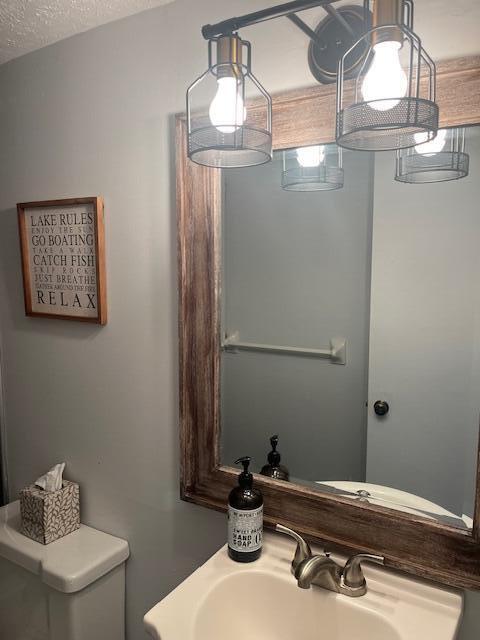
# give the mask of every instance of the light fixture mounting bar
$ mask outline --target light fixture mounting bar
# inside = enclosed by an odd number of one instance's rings
[[[326,3],[323,7],[326,12],[332,17],[336,19],[350,35],[355,37],[355,31],[348,22],[339,11],[329,3]]]
[[[317,35],[314,30],[309,27],[305,22],[294,13],[286,15],[286,17],[302,31],[312,40],[315,42],[319,42],[319,39]]]
[[[339,0],[295,0],[293,1],[274,6],[255,12],[238,17],[231,18],[212,25],[208,24],[202,27],[202,34],[205,39],[209,40],[216,37],[233,33],[245,27],[269,20],[290,15],[297,12],[317,7],[324,7],[338,1]]]

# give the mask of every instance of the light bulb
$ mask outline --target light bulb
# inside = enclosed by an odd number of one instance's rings
[[[316,167],[320,165],[324,160],[325,156],[325,147],[321,145],[317,145],[315,146],[306,146],[308,147],[297,148],[296,152],[297,160],[300,166],[305,168],[312,167]]]
[[[424,142],[428,137],[428,133],[424,132],[414,134],[414,139],[417,144],[413,149],[419,154],[430,156],[442,151],[446,142],[447,129],[440,129],[434,139]]]
[[[374,57],[369,69],[364,79],[361,89],[362,95],[365,101],[370,103],[371,108],[380,111],[386,111],[392,109],[399,103],[400,99],[406,95],[408,84],[407,77],[400,63],[399,52],[402,43],[395,41],[378,42],[373,48],[374,52]]]
[[[212,124],[222,133],[232,133],[238,129],[244,123],[246,116],[246,111],[244,107],[243,99],[237,85],[237,79],[234,77],[222,77],[217,79],[217,92],[210,105],[209,112],[209,117]]]

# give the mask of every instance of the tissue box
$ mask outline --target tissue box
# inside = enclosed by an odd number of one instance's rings
[[[63,479],[63,487],[57,491],[49,492],[32,485],[20,491],[20,501],[22,526],[21,530],[23,534],[32,539],[43,544],[48,544],[74,531],[80,527],[79,485]]]

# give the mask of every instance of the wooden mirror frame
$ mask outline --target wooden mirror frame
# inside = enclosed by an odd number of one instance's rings
[[[220,463],[220,357],[221,171],[192,163],[186,156],[186,123],[184,113],[176,118],[179,292],[181,483],[181,499],[218,510],[226,511],[228,493],[235,484],[238,471]],[[480,589],[480,459],[479,455],[473,531],[466,531],[410,514],[366,503],[359,504],[345,497],[323,493],[306,486],[291,484],[256,475],[255,480],[264,497],[266,526],[282,523],[310,539],[347,552],[366,552],[386,556],[386,565],[443,583],[463,588]],[[273,149],[332,142],[335,128],[335,86],[316,86],[303,90],[290,91],[273,96]],[[450,60],[437,64],[437,99],[440,109],[440,127],[480,123],[480,56]]]

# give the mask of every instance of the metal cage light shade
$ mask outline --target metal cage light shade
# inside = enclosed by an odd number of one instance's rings
[[[377,151],[407,148],[416,145],[415,134],[421,134],[427,142],[435,137],[438,127],[439,108],[435,101],[436,72],[434,63],[425,51],[418,36],[412,31],[413,17],[413,5],[411,0],[374,0],[372,27],[345,53],[339,62],[337,84],[336,140],[338,145],[354,150]],[[363,62],[351,84],[346,87],[345,62],[357,47],[367,47]],[[365,15],[369,16],[369,1],[365,0]]]
[[[339,189],[343,187],[344,181],[344,173],[342,163],[342,150],[335,144],[302,147],[285,150],[283,154],[282,189],[289,191],[322,191]]]
[[[465,128],[452,128],[439,130],[435,139],[429,142],[423,143],[421,137],[417,137],[420,144],[412,148],[397,151],[395,180],[406,183],[417,184],[447,181],[460,179],[467,176],[469,171],[469,156],[465,151]]]
[[[188,157],[197,164],[221,168],[247,167],[265,163],[272,159],[271,109],[271,97],[251,72],[251,54],[250,43],[243,41],[238,35],[234,34],[213,39],[208,42],[208,70],[193,83],[187,90]]]

